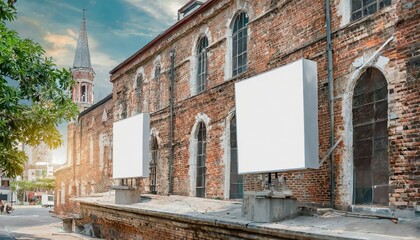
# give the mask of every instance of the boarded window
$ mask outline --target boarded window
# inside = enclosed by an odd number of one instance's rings
[[[362,74],[355,87],[353,101],[353,147],[354,169],[354,202],[357,204],[374,204],[387,205],[389,200],[388,195],[389,173],[388,150],[387,115],[387,109],[388,105],[387,98],[387,83],[384,76],[379,70],[373,68],[369,68]]]
[[[247,70],[247,48],[248,40],[247,42],[248,34],[248,25],[249,19],[247,14],[243,12],[238,15],[235,19],[233,28],[232,37],[232,65],[233,63],[232,72],[232,76],[235,76]]]
[[[197,165],[196,192],[196,196],[199,197],[205,197],[206,175],[206,128],[204,123],[200,121],[199,126],[197,142]]]
[[[158,148],[157,138],[153,137],[151,141],[151,156],[149,166],[149,171],[150,191],[152,194],[156,194],[157,171],[158,150]]]
[[[198,49],[198,64],[197,69],[198,67],[197,74],[197,93],[202,92],[205,88],[207,77],[207,54],[206,49],[208,46],[208,41],[206,37],[204,37],[200,39]]]
[[[238,175],[238,170],[237,139],[236,134],[236,116],[231,119],[230,126],[230,189],[229,198],[232,199],[241,199],[243,196],[243,179],[242,175]]]

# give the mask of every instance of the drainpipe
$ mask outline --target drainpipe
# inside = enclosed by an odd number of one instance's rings
[[[326,12],[326,19],[327,41],[327,47],[328,69],[328,75],[329,97],[330,119],[331,138],[330,136],[331,148],[333,148],[334,144],[334,97],[333,74],[333,63],[332,52],[331,29],[330,8],[330,4],[329,0],[325,0]],[[331,180],[330,193],[331,191],[330,206],[332,208],[334,208],[334,204],[335,196],[334,192],[335,190],[335,175],[334,170],[335,172],[334,159],[334,154],[331,154],[331,171],[330,176]]]
[[[173,194],[173,185],[172,181],[173,177],[173,155],[174,151],[173,146],[173,138],[174,124],[173,120],[174,116],[174,66],[175,50],[171,48],[170,53],[171,62],[170,73],[170,137],[170,146],[169,167],[169,194]]]

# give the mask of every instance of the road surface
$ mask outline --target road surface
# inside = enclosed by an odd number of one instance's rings
[[[0,216],[0,231],[5,231],[10,233],[19,240],[37,239],[41,240],[54,239],[66,240],[83,239],[76,236],[62,233],[62,222],[60,219],[53,217],[49,212],[50,208],[43,208],[40,206],[14,206],[15,208],[14,212],[8,215],[4,213]]]

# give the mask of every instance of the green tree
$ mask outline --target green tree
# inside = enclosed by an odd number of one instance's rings
[[[53,191],[55,187],[55,180],[53,179],[49,179],[43,178],[45,179],[38,179],[35,181],[11,181],[10,186],[10,190],[17,193],[17,198],[21,201],[25,201],[25,192],[32,191],[38,191],[42,192],[49,191]]]
[[[69,72],[64,69],[58,69],[51,58],[45,57],[45,52],[40,45],[29,39],[21,39],[16,32],[7,28],[6,23],[15,20],[16,10],[13,0],[6,1],[0,0],[0,169],[9,177],[14,177],[23,173],[23,165],[27,158],[24,152],[18,147],[20,143],[32,146],[36,146],[43,142],[53,149],[59,147],[62,143],[62,137],[56,126],[64,120],[68,121],[77,116],[78,111],[77,107],[71,100],[69,93],[74,83]]]

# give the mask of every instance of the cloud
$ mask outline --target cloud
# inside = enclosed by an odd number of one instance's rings
[[[43,39],[44,39],[45,43],[45,47],[46,55],[51,57],[55,60],[58,65],[63,66],[69,65],[72,61],[72,56],[71,51],[76,48],[77,38],[73,30],[67,29],[66,34],[56,34],[49,32],[47,32]]]
[[[118,29],[112,29],[111,32],[115,33],[113,34],[119,35],[123,37],[128,37],[132,36],[141,37],[153,37],[157,35],[161,32],[156,26],[144,25],[138,24],[138,22],[142,20],[138,19],[131,18],[130,21],[122,23],[122,28]]]
[[[123,0],[127,3],[141,11],[146,13],[154,18],[167,24],[173,23],[177,18],[177,11],[189,0],[161,0],[157,1],[139,0]]]

